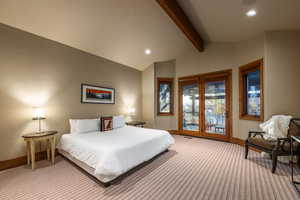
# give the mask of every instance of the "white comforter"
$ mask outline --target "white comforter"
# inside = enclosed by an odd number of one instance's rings
[[[126,172],[132,168],[152,158],[156,155],[166,150],[170,145],[174,143],[174,139],[167,131],[141,128],[130,126],[125,126],[125,127],[112,130],[113,131],[101,132],[95,132],[76,134],[64,134],[61,139],[58,148],[68,152],[70,155],[83,162],[95,169],[95,175],[102,177],[102,181],[105,182],[109,181],[118,176]]]

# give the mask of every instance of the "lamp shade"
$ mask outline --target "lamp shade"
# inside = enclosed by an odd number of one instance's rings
[[[135,108],[129,108],[128,111],[129,116],[130,115],[134,115],[135,113]]]
[[[33,115],[33,119],[36,120],[41,119],[45,119],[45,110],[43,108],[37,107],[38,108],[34,108]]]

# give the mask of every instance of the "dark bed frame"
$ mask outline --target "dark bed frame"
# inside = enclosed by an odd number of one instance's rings
[[[85,170],[60,153],[57,153],[60,155],[66,160],[74,166],[81,171],[86,175],[92,179],[97,183],[100,184],[105,187],[108,187],[117,182],[118,182],[128,176],[142,168],[150,163],[158,157],[163,154],[169,151],[168,149],[158,154],[149,160],[142,163],[131,169],[123,174],[122,174],[114,179],[108,182],[103,182],[97,179],[97,178],[90,174]]]

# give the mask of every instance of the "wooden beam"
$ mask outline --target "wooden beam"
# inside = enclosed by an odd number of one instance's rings
[[[200,52],[204,51],[203,42],[203,41],[200,35],[195,28],[177,1],[178,0],[156,0],[158,3],[164,10],[173,21],[181,30],[193,44]]]

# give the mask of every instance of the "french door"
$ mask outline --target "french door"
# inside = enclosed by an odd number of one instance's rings
[[[224,72],[205,75],[201,75],[192,79],[179,79],[179,129],[181,133],[188,135],[212,138],[223,140],[229,140],[231,135],[231,71],[224,73]]]
[[[180,96],[179,102],[179,111],[180,115],[179,124],[179,129],[185,133],[185,134],[197,136],[201,128],[200,115],[200,94],[199,81],[197,80],[190,80],[186,81],[180,82],[179,92]]]

